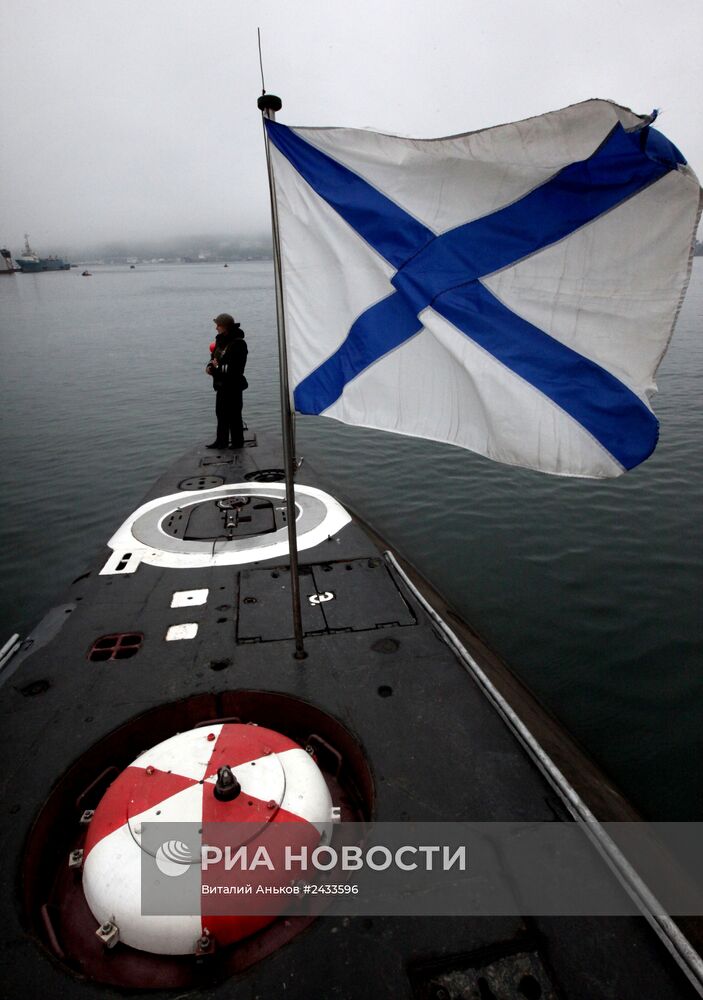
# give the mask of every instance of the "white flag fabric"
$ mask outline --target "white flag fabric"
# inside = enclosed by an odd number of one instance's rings
[[[688,280],[701,196],[697,178],[678,150],[645,118],[608,101],[593,100],[528,120],[444,139],[417,140],[343,128],[294,128],[266,120],[279,220],[290,377],[296,411],[325,415],[344,422],[452,443],[498,461],[558,475],[614,477],[646,460],[656,445],[659,427],[648,400],[656,392],[655,373],[668,344]]]

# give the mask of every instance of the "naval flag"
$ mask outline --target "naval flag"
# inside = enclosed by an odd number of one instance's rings
[[[670,339],[689,276],[693,242],[700,211],[700,185],[678,149],[645,118],[608,101],[593,100],[524,121],[438,140],[417,140],[343,128],[292,128],[267,119],[279,221],[290,382],[296,411],[454,444],[501,462],[562,475],[612,478],[646,460],[656,445],[659,425],[648,401],[656,390],[654,376]]]

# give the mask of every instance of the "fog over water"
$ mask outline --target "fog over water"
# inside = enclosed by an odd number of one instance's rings
[[[453,134],[524,118],[592,97],[610,98],[644,114],[661,107],[660,127],[681,148],[699,174],[703,173],[701,38],[703,34],[703,7],[699,0],[679,0],[670,9],[657,0],[537,0],[529,5],[516,0],[440,0],[439,4],[409,6],[400,0],[362,0],[350,6],[311,0],[299,3],[210,0],[204,5],[185,0],[0,0],[0,57],[3,69],[3,99],[0,105],[2,183],[0,187],[0,243],[19,253],[26,231],[39,253],[80,251],[94,244],[205,233],[247,235],[268,231],[268,206],[261,124],[255,103],[261,88],[256,29],[262,27],[266,88],[284,98],[283,122],[295,124],[365,127],[419,137]]]

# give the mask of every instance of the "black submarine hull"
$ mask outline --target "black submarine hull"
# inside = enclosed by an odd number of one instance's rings
[[[209,963],[187,957],[168,964],[119,945],[108,953],[95,937],[96,924],[81,899],[80,882],[66,872],[66,859],[80,839],[80,817],[141,750],[181,730],[215,719],[233,719],[270,726],[302,742],[313,734],[334,759],[329,769],[350,812],[377,821],[561,822],[572,818],[549,775],[506,718],[503,697],[511,700],[549,748],[549,756],[604,819],[636,819],[624,800],[482,643],[460,621],[445,629],[436,596],[353,516],[331,530],[311,521],[309,545],[300,552],[306,659],[295,659],[285,550],[263,549],[236,563],[179,564],[184,535],[177,498],[164,516],[160,500],[248,484],[264,498],[252,520],[239,525],[251,540],[282,532],[278,446],[249,434],[245,449],[217,453],[198,446],[185,455],[159,479],[145,499],[169,530],[142,523],[140,552],[116,535],[91,569],[77,577],[59,602],[2,667],[2,760],[2,997],[64,996],[89,999],[148,989],[155,996],[233,997],[446,998],[462,997],[685,998],[700,994],[643,917],[439,917],[367,916],[280,920]],[[206,515],[188,528],[197,563],[209,535]],[[469,672],[455,636],[471,646],[489,684]],[[173,607],[174,593],[205,590],[211,595],[205,604]],[[298,475],[299,486],[316,486],[306,465]],[[169,638],[185,625],[197,627],[191,638]],[[331,593],[335,599],[317,604],[309,598]]]

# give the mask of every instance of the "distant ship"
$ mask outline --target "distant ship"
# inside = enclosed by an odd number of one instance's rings
[[[53,255],[46,258],[40,258],[30,246],[27,233],[25,235],[25,245],[23,255],[16,257],[16,262],[22,272],[38,272],[60,270],[70,270],[70,264],[62,259]]]
[[[0,274],[14,274],[17,269],[13,263],[11,252],[5,248],[0,249]]]

